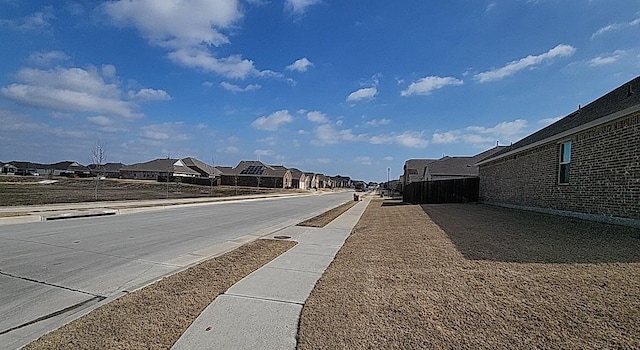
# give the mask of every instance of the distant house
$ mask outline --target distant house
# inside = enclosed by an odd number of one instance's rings
[[[106,163],[101,165],[95,164],[91,164],[87,165],[88,170],[89,169],[92,176],[98,176],[96,175],[104,176],[108,178],[116,178],[120,177],[120,169],[125,166],[123,163]]]
[[[312,189],[312,182],[315,175],[314,173],[306,172],[304,172],[301,176],[299,186],[300,189],[304,189],[307,190]]]
[[[325,188],[326,180],[325,175],[323,174],[314,174],[314,175],[311,181],[311,188],[317,189],[321,188]]]
[[[37,175],[44,174],[46,170],[47,165],[42,164],[23,161],[12,161],[8,163],[12,165],[16,168],[15,175]]]
[[[338,175],[336,176],[330,177],[330,180],[332,184],[332,187],[337,188],[349,188],[352,186],[351,179],[350,177],[340,176],[342,175]]]
[[[74,161],[63,161],[55,163],[48,165],[41,165],[45,168],[44,170],[44,174],[56,176],[85,177],[90,176],[90,170],[85,166]],[[40,172],[40,175],[43,175],[43,172]]]
[[[292,183],[292,178],[291,171],[283,166],[273,166],[267,165],[259,161],[240,161],[236,167],[221,169],[221,185],[232,185],[252,187],[285,188],[285,182]]]
[[[195,158],[191,157],[181,158],[182,163],[189,168],[199,173],[200,177],[209,178],[215,178],[220,177],[221,171],[210,165]]]
[[[506,148],[506,146],[497,146],[474,156],[446,156],[437,160],[426,163],[424,168],[420,174],[424,181],[442,180],[478,177],[479,173],[479,169],[477,163],[497,153]]]
[[[199,177],[200,173],[188,167],[179,159],[162,158],[164,159],[157,159],[147,162],[134,164],[120,168],[120,177],[127,179],[152,180],[158,180],[159,177],[167,178],[184,177]]]
[[[292,188],[296,189],[300,188],[300,185],[301,179],[304,174],[301,170],[294,168],[290,168],[291,174],[291,182],[292,183],[288,184],[285,183],[285,188]]]
[[[1,173],[7,175],[14,175],[18,172],[18,168],[12,164],[10,163],[6,163],[8,164],[1,164]]]
[[[424,174],[425,169],[427,165],[437,160],[435,159],[410,159],[405,162],[403,169],[402,181],[402,188],[405,188],[409,183],[415,182],[426,181]]]
[[[485,202],[571,215],[581,215],[600,220],[630,220],[640,225],[640,76],[630,81],[554,123],[530,135],[479,163],[480,189],[480,200]]]

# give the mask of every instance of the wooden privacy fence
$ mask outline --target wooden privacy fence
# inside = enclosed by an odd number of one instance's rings
[[[417,182],[410,183],[405,188],[403,194],[403,201],[407,203],[416,204],[458,203],[473,202],[477,202],[479,197],[479,178],[463,178],[459,179],[440,180]]]

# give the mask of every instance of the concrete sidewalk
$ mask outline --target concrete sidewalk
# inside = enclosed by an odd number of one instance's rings
[[[291,226],[264,238],[284,237],[299,242],[296,246],[235,284],[205,309],[172,348],[176,350],[189,349],[295,349],[297,344],[296,338],[300,313],[305,302],[318,280],[329,265],[364,212],[371,199],[366,198],[323,228],[315,228]]]

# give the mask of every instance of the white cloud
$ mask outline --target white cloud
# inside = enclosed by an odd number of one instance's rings
[[[89,117],[86,119],[93,123],[102,126],[110,126],[114,123],[113,122],[110,118],[103,116],[92,116],[94,117]]]
[[[564,117],[565,116],[560,116],[558,117],[551,117],[542,119],[538,121],[539,124],[543,124],[545,126],[552,124],[558,121]]]
[[[58,67],[49,69],[23,68],[14,75],[17,82],[5,87],[0,88],[0,94],[20,105],[38,108],[47,109],[55,113],[63,112],[88,113],[95,113],[121,117],[129,119],[137,118],[143,115],[137,111],[138,106],[137,102],[143,102],[157,100],[167,100],[171,98],[166,91],[145,88],[138,91],[131,91],[127,93],[128,100],[121,98],[124,94],[115,74],[116,68],[111,65],[104,65],[99,69],[91,65],[85,69],[74,67],[68,68]]]
[[[474,126],[470,126],[463,129],[446,131],[447,132],[435,132],[430,141],[433,144],[467,143],[479,148],[487,148],[495,145],[496,140],[505,143],[514,142],[521,137],[527,127],[527,121],[522,119],[518,119],[513,121],[501,122],[492,127]]]
[[[371,157],[365,156],[361,157],[357,157],[355,158],[355,162],[360,164],[363,165],[372,165],[373,163]]]
[[[181,141],[189,139],[188,135],[182,133],[183,122],[164,122],[166,123],[154,124],[141,127],[141,131],[140,134],[143,138],[154,141]]]
[[[257,119],[252,122],[251,126],[257,129],[274,131],[278,129],[282,125],[292,122],[294,118],[289,112],[288,110],[281,110],[276,112],[275,112],[268,116],[264,116]]]
[[[370,87],[368,88],[362,88],[353,92],[349,94],[346,100],[347,101],[349,102],[353,102],[363,100],[373,99],[378,93],[377,88],[375,87]]]
[[[0,25],[5,25],[13,29],[24,31],[42,30],[49,29],[51,25],[50,21],[55,18],[52,7],[46,6],[44,11],[38,12],[33,13],[18,20],[4,20],[0,19]]]
[[[312,122],[317,123],[326,123],[330,120],[329,119],[326,115],[318,111],[312,111],[307,113],[307,119]]]
[[[474,132],[482,134],[489,134],[499,136],[503,136],[510,137],[519,134],[526,128],[527,124],[526,120],[521,119],[517,119],[517,120],[499,123],[494,127],[470,126],[465,129],[465,130]]]
[[[451,77],[428,76],[411,83],[409,87],[401,92],[401,96],[422,95],[428,95],[433,91],[447,86],[451,86],[462,85],[464,81]]]
[[[592,34],[591,39],[594,39],[600,36],[608,33],[622,30],[631,27],[635,26],[640,25],[640,18],[637,18],[629,22],[623,23],[616,23],[610,24],[599,29],[595,32]]]
[[[219,84],[225,89],[232,92],[245,92],[257,90],[261,88],[261,85],[257,84],[250,84],[246,86],[243,88],[237,85],[226,82],[223,82]]]
[[[277,139],[274,137],[268,137],[264,138],[257,140],[257,142],[265,144],[269,146],[275,146],[277,143]]]
[[[15,75],[19,82],[0,89],[0,94],[22,105],[39,108],[48,109],[59,112],[92,112],[127,118],[134,118],[142,116],[135,111],[136,106],[133,102],[122,100],[120,96],[122,92],[117,84],[107,83],[94,66],[88,69],[76,68],[57,68],[49,70],[44,70],[29,68],[23,68]]]
[[[391,123],[391,119],[388,119],[384,118],[382,119],[376,119],[369,121],[365,122],[365,126],[366,125],[370,127],[377,127],[385,125],[389,125]]]
[[[28,61],[34,65],[41,66],[49,66],[56,62],[67,61],[72,58],[62,51],[48,51],[46,52],[37,52],[33,53],[29,56]]]
[[[285,3],[285,7],[291,11],[296,15],[300,15],[304,14],[307,10],[307,8],[313,5],[321,3],[321,0],[286,0]]]
[[[168,58],[178,64],[191,68],[201,69],[206,71],[215,73],[233,79],[244,79],[252,75],[259,76],[260,72],[254,67],[253,61],[244,59],[239,55],[232,55],[225,58],[215,58],[207,49],[197,48],[190,49],[188,48],[173,51],[168,54]]]
[[[135,27],[150,44],[167,49],[169,58],[176,63],[191,68],[201,69],[234,79],[243,79],[249,76],[264,76],[268,73],[258,71],[251,60],[244,59],[239,55],[232,55],[222,58],[218,58],[210,51],[210,47],[218,47],[231,42],[224,32],[233,29],[238,21],[243,17],[238,0],[195,0],[187,1],[121,0],[104,3],[103,9],[113,20],[118,25]]]
[[[422,132],[406,131],[402,133],[395,133],[379,135],[373,136],[368,139],[369,143],[374,144],[394,144],[409,148],[424,148],[428,146],[429,142],[428,140],[424,139]]]
[[[234,154],[239,152],[239,151],[238,147],[229,145],[221,148],[218,148],[217,151],[219,153]]]
[[[242,18],[238,0],[206,0],[172,1],[138,0],[134,1],[126,0],[108,2],[104,4],[105,11],[118,24],[135,26],[145,38],[155,45],[172,49],[198,46],[203,44],[217,46],[229,43],[227,36],[220,31],[230,27]]]
[[[576,50],[574,47],[564,44],[560,44],[545,53],[538,55],[531,55],[516,61],[512,61],[500,68],[476,74],[474,78],[482,83],[496,81],[503,79],[516,73],[524,69],[534,67],[546,61],[559,57],[565,57],[573,55]]]
[[[263,150],[259,149],[254,151],[254,154],[259,157],[264,156],[270,156],[274,155],[274,152],[271,150]]]
[[[305,57],[297,60],[292,64],[286,67],[287,70],[294,71],[303,72],[307,71],[310,67],[313,67],[313,63],[311,62]]]
[[[592,59],[587,62],[587,64],[591,67],[596,67],[604,65],[612,64],[618,61],[626,52],[622,50],[616,50],[616,51],[608,55],[599,56]]]
[[[391,156],[387,156],[383,158],[384,160],[388,161],[392,161],[395,159]]]
[[[312,140],[312,144],[317,145],[322,145],[337,144],[342,142],[353,141],[357,141],[360,137],[353,134],[350,129],[346,129],[340,130],[329,124],[319,125],[314,131],[314,136],[316,137]]]
[[[171,100],[171,96],[167,92],[163,90],[159,90],[153,89],[146,88],[136,91],[128,91],[128,95],[131,100],[142,101],[154,101]]]

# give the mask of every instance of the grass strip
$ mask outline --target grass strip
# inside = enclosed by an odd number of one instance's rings
[[[241,279],[294,246],[297,242],[278,240],[259,239],[244,245],[235,250],[203,262],[188,269],[165,278],[151,285],[126,295],[100,307],[27,345],[24,349],[169,349],[179,338],[196,318],[215,298]]]
[[[314,217],[306,220],[296,225],[297,226],[312,227],[321,228],[325,226],[348,210],[359,202],[354,201],[350,201]]]

